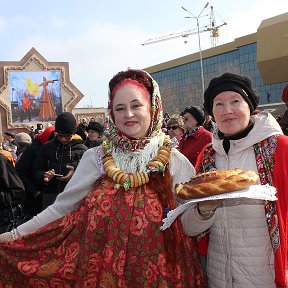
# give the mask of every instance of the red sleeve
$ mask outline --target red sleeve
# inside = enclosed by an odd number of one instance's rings
[[[278,201],[276,202],[280,237],[280,246],[278,250],[276,250],[275,256],[275,281],[278,287],[284,287],[283,284],[287,286],[286,273],[287,266],[288,242],[288,235],[287,231],[288,227],[288,208],[288,159],[288,136],[279,136],[277,140],[277,149],[274,155],[273,185],[277,190],[277,195]],[[285,284],[282,282],[285,281]]]

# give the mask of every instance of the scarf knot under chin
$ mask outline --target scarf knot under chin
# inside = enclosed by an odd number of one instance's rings
[[[118,133],[114,134],[114,138],[112,135],[108,138],[115,148],[116,147],[123,151],[129,151],[133,152],[138,151],[144,149],[146,145],[150,143],[152,137],[159,136],[165,133],[158,131],[154,131],[151,135],[150,137],[145,137],[138,139],[134,139],[130,138],[126,135],[118,131]]]

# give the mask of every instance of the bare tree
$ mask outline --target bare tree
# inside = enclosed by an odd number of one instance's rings
[[[160,89],[163,105],[163,110],[168,113],[170,114],[179,113],[178,104],[179,98],[179,94],[176,87],[175,83],[169,81],[165,79],[161,85],[159,82]]]
[[[169,78],[163,79],[158,80],[162,97],[163,103],[163,107],[164,111],[170,114],[180,113],[188,106],[195,105],[203,106],[204,100],[204,95],[202,95],[202,84],[200,75],[192,75],[193,71],[191,71],[191,76],[185,79],[183,84],[180,88],[178,84],[176,79],[174,81]],[[207,87],[212,78],[217,77],[226,72],[232,72],[230,73],[240,74],[240,67],[237,61],[230,61],[228,62],[223,62],[218,64],[213,72],[207,72],[204,76],[205,81],[204,86]],[[205,72],[205,66],[203,71]]]

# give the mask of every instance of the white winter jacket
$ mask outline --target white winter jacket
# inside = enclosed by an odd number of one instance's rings
[[[274,256],[267,227],[263,201],[248,199],[230,199],[223,201],[222,205],[218,207],[213,217],[207,221],[202,221],[197,218],[197,212],[194,207],[184,212],[181,218],[185,232],[190,236],[194,236],[199,234],[210,228],[207,264],[208,287],[222,288],[226,287],[245,288],[254,287],[269,288],[276,287],[274,283]],[[246,137],[238,140],[231,140],[228,155],[225,152],[222,143],[224,141],[219,139],[216,132],[213,136],[213,146],[216,152],[215,159],[215,163],[218,170],[238,168],[257,171],[253,145],[270,136],[282,134],[281,129],[273,116],[265,112],[263,112],[250,118],[255,125]]]

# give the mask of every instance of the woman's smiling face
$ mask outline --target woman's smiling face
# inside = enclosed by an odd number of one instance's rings
[[[130,83],[127,83],[118,89],[115,94],[112,103],[112,108],[114,117],[114,121],[117,128],[129,137],[137,139],[142,138],[147,136],[151,121],[151,110],[150,95],[146,89],[137,86]]]
[[[239,93],[232,91],[225,91],[220,93],[214,98],[213,103],[213,114],[218,128],[225,136],[229,136],[234,135],[244,130],[248,126],[250,118],[250,109],[248,104],[245,100]]]

